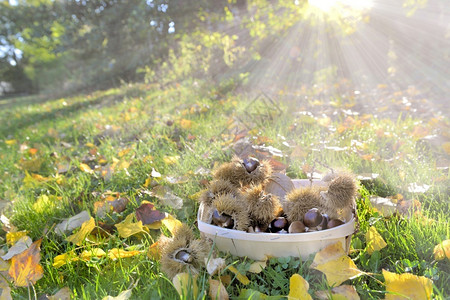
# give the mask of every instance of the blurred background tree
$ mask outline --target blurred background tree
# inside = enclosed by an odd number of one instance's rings
[[[46,91],[73,92],[82,89],[106,88],[120,83],[143,79],[168,84],[183,80],[206,79],[216,83],[235,81],[251,83],[252,88],[279,89],[295,89],[301,85],[346,80],[357,86],[391,83],[400,86],[427,83],[428,87],[445,93],[448,87],[448,72],[450,68],[449,47],[450,30],[448,22],[450,9],[445,0],[372,0],[357,1],[358,5],[350,1],[314,0],[307,1],[225,0],[216,1],[172,0],[92,0],[22,0],[10,1],[0,0],[0,81],[12,84],[15,92],[29,93]]]

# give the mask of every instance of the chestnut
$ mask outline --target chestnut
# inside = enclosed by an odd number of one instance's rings
[[[212,220],[213,224],[217,226],[230,229],[233,228],[234,224],[234,222],[230,215],[225,214],[221,214],[216,210],[213,211]]]
[[[190,254],[185,250],[179,250],[175,255],[175,259],[176,259],[185,263],[191,263],[193,259],[192,258]]]
[[[256,225],[258,226],[255,226],[254,231],[256,233],[260,233],[265,231],[263,230],[262,230],[260,226]]]
[[[288,232],[291,233],[300,233],[305,232],[305,225],[300,221],[295,221],[291,223],[288,229]]]
[[[333,228],[344,224],[344,222],[338,219],[331,219],[328,223],[328,228]]]
[[[322,222],[317,226],[317,230],[323,230],[327,229],[327,225],[328,225],[329,218],[327,214],[322,214]]]
[[[270,232],[278,232],[283,229],[285,229],[285,231],[288,227],[288,221],[283,217],[278,217],[272,221],[269,227]]]
[[[317,208],[313,208],[311,209],[305,213],[303,221],[306,226],[312,228],[317,226],[322,222],[323,218]]]
[[[260,164],[259,160],[255,158],[251,157],[247,158],[249,159],[244,159],[243,161],[243,165],[248,173],[250,173],[254,171]]]

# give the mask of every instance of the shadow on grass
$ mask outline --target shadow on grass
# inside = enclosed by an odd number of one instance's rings
[[[0,136],[15,135],[19,131],[32,125],[47,121],[65,117],[76,112],[81,112],[98,105],[104,105],[106,104],[111,105],[123,100],[124,95],[119,94],[107,95],[103,95],[88,101],[78,102],[72,105],[49,111],[34,113],[32,113],[24,117],[6,120],[2,122],[3,124],[0,130]],[[38,103],[46,101],[39,99]],[[37,104],[34,100],[32,103]],[[20,103],[25,105],[26,102]]]

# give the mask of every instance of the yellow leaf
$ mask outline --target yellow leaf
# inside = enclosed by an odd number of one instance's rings
[[[198,294],[197,277],[197,275],[193,276],[189,276],[191,275],[187,273],[180,273],[176,275],[175,276],[172,281],[175,288],[179,294],[182,299],[196,299]]]
[[[375,251],[377,251],[382,249],[388,245],[386,243],[380,234],[378,232],[374,226],[371,226],[365,236],[366,237],[367,247],[367,251],[370,255]]]
[[[191,120],[183,119],[181,119],[180,124],[181,128],[186,129],[190,129],[192,127],[193,123]]]
[[[113,248],[108,251],[108,257],[113,260],[117,260],[119,258],[123,258],[132,257],[140,254],[141,252],[136,250],[130,251],[122,250],[124,249]]]
[[[23,237],[27,235],[27,231],[20,231],[18,232],[10,232],[6,233],[6,238],[7,244],[11,246],[13,245],[19,240]]]
[[[133,223],[134,214],[132,213],[127,216],[123,222],[115,225],[119,233],[120,237],[125,238],[127,238],[131,236],[145,231],[141,220],[135,223]]]
[[[72,250],[71,252],[66,253],[56,256],[54,259],[53,267],[58,268],[70,262],[74,261],[78,261],[79,259]]]
[[[161,219],[162,224],[164,224],[171,233],[173,235],[175,229],[182,225],[182,223],[171,215],[167,214],[167,215],[162,221]]]
[[[120,157],[122,157],[129,153],[131,150],[132,149],[128,148],[126,149],[125,149],[119,152],[118,155]]]
[[[87,164],[81,163],[80,165],[80,169],[84,172],[89,174],[93,174],[94,172]]]
[[[209,295],[212,299],[223,300],[228,300],[229,298],[229,296],[224,286],[221,282],[217,280],[210,279],[208,280],[210,288],[209,289]]]
[[[147,251],[147,257],[154,260],[159,260],[161,256],[161,249],[159,245],[159,243],[158,241],[154,243],[149,247],[148,253]]]
[[[67,241],[73,243],[77,245],[81,245],[81,242],[85,240],[85,239],[92,231],[95,227],[95,222],[93,218],[92,217],[87,221],[85,221],[82,225],[80,230],[76,233],[66,238]]]
[[[342,286],[335,287],[331,289],[331,291],[326,290],[322,291],[317,291],[315,294],[316,297],[321,300],[330,300],[328,299],[335,300],[359,300],[360,298],[354,286],[348,285],[340,285]]]
[[[11,265],[9,270],[9,274],[14,280],[15,285],[19,287],[26,287],[31,284],[35,284],[43,275],[43,267],[39,264],[40,258],[40,246],[42,239],[35,241],[26,251],[12,257],[11,261]]]
[[[255,261],[255,262],[251,264],[248,271],[252,273],[258,274],[259,273],[266,267],[266,262],[268,261]]]
[[[180,157],[181,156],[165,156],[163,159],[164,163],[168,165],[176,164],[178,161]]]
[[[85,146],[89,148],[93,148],[96,146],[92,143],[86,143]]]
[[[8,145],[13,145],[17,143],[17,140],[13,139],[11,140],[5,140],[5,143]]]
[[[237,279],[243,284],[246,285],[250,283],[250,281],[247,276],[246,276],[242,274],[233,266],[229,266],[228,269],[235,274]]]
[[[146,189],[147,188],[150,186],[152,179],[152,177],[148,177],[145,181],[143,185]]]
[[[94,257],[100,258],[106,256],[106,255],[105,251],[99,248],[91,248],[93,249],[86,250],[81,253],[80,256],[81,259],[87,261]]]
[[[52,210],[55,206],[55,201],[54,201],[56,197],[55,196],[51,196],[51,200],[47,195],[41,195],[41,197],[40,195],[34,204],[33,203],[33,208],[37,213],[41,213],[47,210]]]
[[[432,285],[432,281],[425,277],[421,276],[417,276],[409,273],[399,274],[392,273],[382,269],[382,273],[385,279],[386,289],[387,293],[385,299],[388,300],[398,300],[403,299],[414,300],[431,299]]]
[[[450,155],[450,142],[447,142],[443,143],[442,147],[447,154]]]
[[[293,274],[290,279],[290,289],[288,297],[288,300],[312,300],[312,298],[308,292],[309,287],[309,283],[301,276],[298,274]]]
[[[346,255],[342,247],[341,241],[326,247],[316,254],[313,263],[310,267],[318,270],[322,272],[326,275],[327,281],[330,286],[339,285],[343,282],[363,274],[356,266],[354,262]]]
[[[442,260],[446,258],[449,260],[450,260],[450,240],[446,240],[441,243],[435,246],[433,253],[436,261]]]

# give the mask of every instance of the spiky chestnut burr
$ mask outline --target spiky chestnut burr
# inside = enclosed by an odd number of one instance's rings
[[[161,269],[169,278],[173,278],[177,274],[183,272],[190,272],[193,274],[197,274],[204,265],[205,258],[208,256],[211,246],[208,241],[203,239],[199,240],[194,239],[194,235],[191,229],[187,225],[183,224],[175,230],[172,238],[161,236],[159,240],[159,245],[161,249],[161,262],[160,260]]]
[[[233,185],[239,188],[243,186],[247,186],[251,184],[264,184],[270,177],[272,173],[272,167],[268,161],[259,162],[256,158],[250,157],[243,160],[235,156],[232,161],[228,163],[221,165],[218,169],[214,171],[213,176],[215,179],[219,179],[223,180],[228,181]]]
[[[331,180],[326,191],[321,191],[320,193],[321,197],[320,202],[321,206],[324,207],[324,211],[328,214],[331,219],[345,219],[348,221],[351,217],[352,212],[356,206],[355,200],[357,189],[356,183],[353,177],[349,174],[339,174],[331,179]]]
[[[245,199],[247,203],[249,211],[248,212],[250,220],[252,226],[258,226],[263,229],[268,227],[272,220],[281,214],[282,210],[281,204],[277,196],[270,194],[265,193],[262,185],[255,185],[246,190]]]
[[[248,204],[240,197],[235,197],[230,194],[223,194],[217,196],[212,203],[212,208],[217,211],[219,215],[226,215],[231,217],[233,221],[233,229],[245,231],[249,228],[250,220],[248,214]]]
[[[316,187],[312,186],[314,187],[310,187],[292,190],[291,192],[287,194],[285,203],[283,201],[283,209],[286,215],[289,222],[299,221],[303,221],[305,213],[312,208],[317,208],[321,209],[320,202],[321,199],[320,192],[325,189],[322,187]]]

